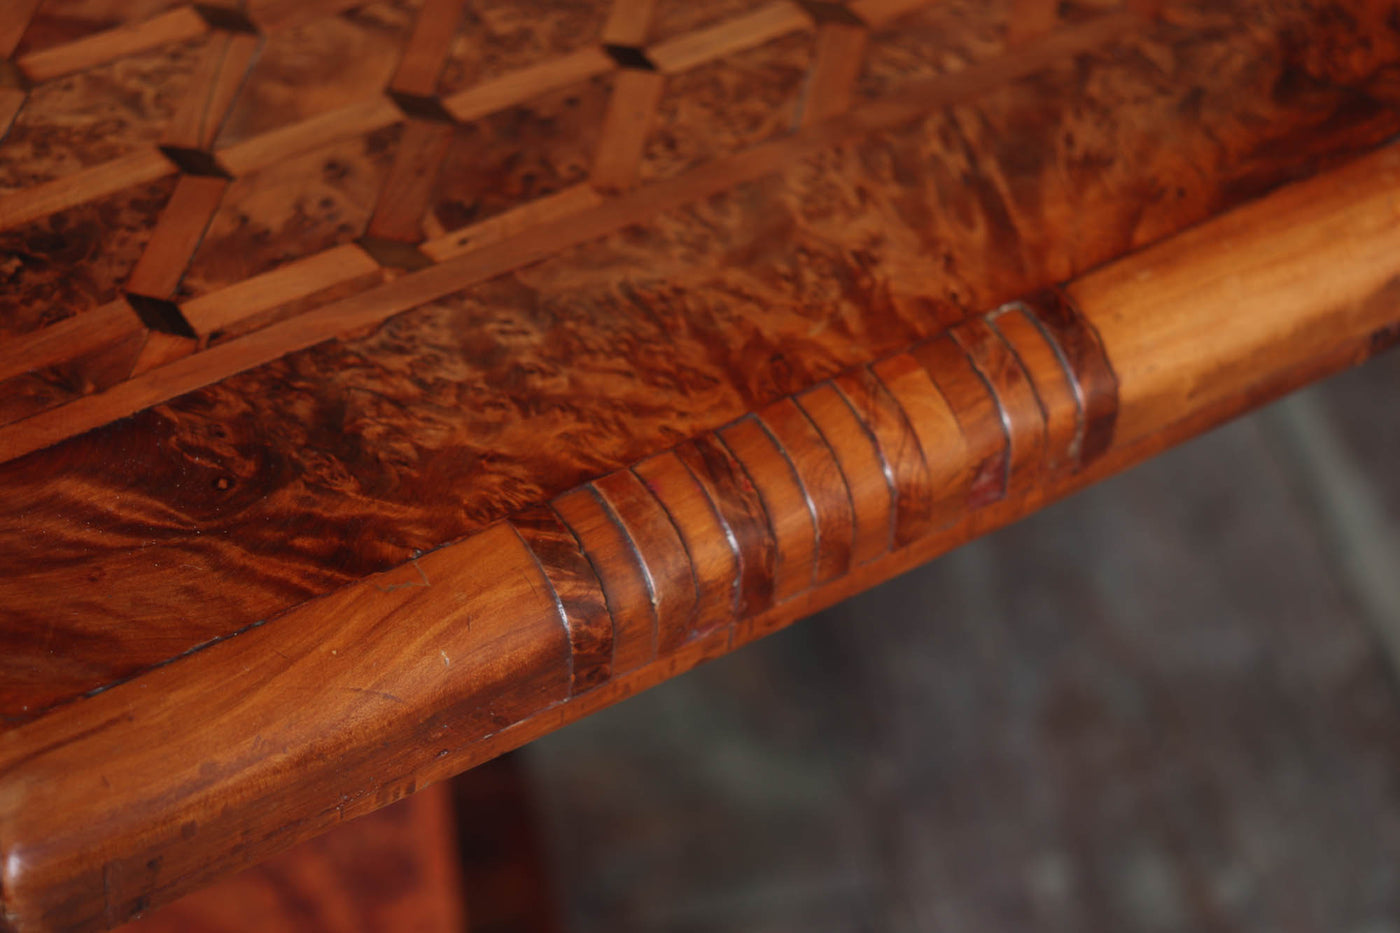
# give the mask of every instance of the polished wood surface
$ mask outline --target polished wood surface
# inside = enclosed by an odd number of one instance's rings
[[[1382,4],[1089,6],[1053,16],[1036,6],[865,0],[849,4],[251,3],[239,8],[93,2],[84,14],[57,2],[0,12],[0,38],[16,34],[7,84],[23,97],[0,151],[0,248],[6,250],[0,444],[0,899],[13,928],[98,928],[193,889],[840,599],[1261,401],[1393,343],[1400,318],[1400,157],[1394,148],[1400,32]]]

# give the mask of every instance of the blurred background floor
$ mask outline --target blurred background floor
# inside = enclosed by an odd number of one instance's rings
[[[1400,379],[1400,355],[1392,354],[1207,436],[753,646],[537,742],[522,752],[562,926],[570,933],[605,931],[966,931],[1318,931],[1324,933],[1400,933]]]

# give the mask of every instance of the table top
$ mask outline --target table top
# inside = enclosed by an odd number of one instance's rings
[[[1400,26],[1380,4],[923,2],[681,2],[677,0],[260,0],[192,5],[164,0],[20,0],[0,13],[0,904],[15,929],[106,926],[743,643],[1393,340],[1397,311],[1397,154],[1382,145],[1400,130]]]

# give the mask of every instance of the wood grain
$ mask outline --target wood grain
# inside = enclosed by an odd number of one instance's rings
[[[649,70],[630,68],[620,71],[615,77],[590,176],[594,186],[604,191],[620,191],[628,189],[637,177],[648,133],[665,85],[664,76]]]
[[[452,126],[437,121],[410,119],[405,125],[399,139],[394,162],[384,182],[367,229],[368,236],[416,244],[425,238],[423,222],[428,212],[438,175],[452,138]]]
[[[601,136],[611,88],[609,79],[599,77],[543,91],[459,128],[442,168],[441,179],[432,199],[432,219],[448,232],[437,240],[456,244],[433,254],[444,258],[561,220],[580,210],[602,204],[602,197],[587,184]],[[495,228],[473,229],[496,219]]]
[[[656,618],[656,650],[661,653],[672,651],[689,639],[694,627],[697,604],[696,576],[688,551],[672,518],[636,474],[629,471],[617,471],[594,481],[594,487],[633,543],[643,566]]]
[[[214,35],[204,53],[201,64],[164,134],[163,142],[175,146],[198,150],[208,150],[212,148],[226,117],[261,46],[260,37],[244,33],[219,32]]]
[[[848,572],[851,567],[855,533],[855,518],[852,498],[839,464],[832,450],[805,412],[790,398],[784,398],[764,409],[760,416],[764,428],[792,463],[816,525],[817,557],[812,561],[813,584],[821,584]]]
[[[0,58],[10,58],[18,46],[31,18],[43,0],[16,0],[8,4],[0,12]]]
[[[848,485],[856,525],[853,548],[853,559],[856,564],[866,563],[889,550],[894,541],[895,491],[893,474],[868,426],[860,420],[847,398],[831,384],[823,384],[799,396],[797,403],[819,432],[833,454]]]
[[[841,368],[912,345],[945,324],[1044,284],[1053,273],[1114,255],[1146,236],[1196,221],[1216,207],[1392,131],[1378,84],[1357,98],[1345,89],[1365,79],[1365,58],[1310,97],[1280,105],[1251,91],[1259,77],[1216,68],[1199,119],[1183,117],[1192,86],[1143,84],[1151,58],[1091,56],[1082,77],[1054,56],[1123,34],[1096,20],[1088,33],[1061,31],[1006,62],[970,66],[890,107],[875,104],[724,162],[461,258],[460,266],[428,269],[312,308],[272,309],[268,328],[248,319],[240,335],[84,399],[85,378],[25,378],[44,406],[81,401],[22,423],[29,444],[48,444],[206,385],[200,392],[7,470],[5,507],[19,540],[42,533],[70,543],[109,578],[142,580],[150,601],[113,588],[83,594],[47,583],[30,561],[10,561],[14,574],[0,583],[21,626],[11,645],[16,685],[48,682],[35,708],[96,688],[330,589],[481,528],[483,524],[827,378]],[[233,208],[215,223],[237,236],[208,237],[184,281],[199,294],[352,236],[371,210],[394,139],[330,146],[318,157],[233,183],[251,192],[246,226]],[[88,536],[86,496],[178,515],[154,545],[134,532]],[[74,620],[70,599],[107,623],[62,624],[94,640],[61,659],[46,654],[42,619]],[[1177,55],[1216,56],[1237,43],[1273,49],[1278,39],[1262,30],[1183,45]],[[1261,152],[1240,164],[1212,162],[1210,133]],[[60,462],[75,475],[70,496],[35,495]],[[109,630],[138,627],[144,636],[118,652],[101,648]],[[1163,174],[1180,179],[1185,198],[1141,195]],[[1085,152],[1116,167],[1111,173],[1071,173]],[[1186,157],[1211,164],[1209,179],[1172,168]],[[1058,220],[1072,190],[1081,224]],[[952,115],[927,115],[944,100],[969,101]],[[1067,130],[1081,140],[1072,159],[1058,148]],[[1169,49],[1159,37],[1141,36],[1137,48]],[[403,313],[376,335],[354,334]],[[1101,114],[1092,134],[1076,113]],[[210,457],[211,418],[222,423]],[[1004,84],[1037,67],[1035,81]],[[1284,54],[1271,75],[1295,67]],[[1031,165],[1025,153],[1057,152]],[[1002,136],[1027,144],[997,148]],[[1135,88],[1129,108],[1119,88]]]
[[[517,72],[522,75],[538,67],[547,69],[552,62],[573,59],[574,66],[582,61],[574,53],[590,59],[610,59],[600,47],[601,31],[610,12],[611,0],[473,0],[453,41],[439,85],[439,94],[449,97],[479,84],[487,84]]]
[[[698,483],[719,518],[724,537],[736,553],[738,568],[733,587],[734,602],[730,609],[731,620],[772,606],[775,596],[776,572],[779,557],[777,538],[758,492],[740,464],[716,436],[703,435],[676,447],[676,456]]]
[[[800,122],[804,125],[822,120],[845,111],[851,105],[856,82],[862,69],[869,31],[864,24],[853,17],[851,22],[837,19],[819,24],[812,68],[804,90]]]
[[[792,32],[812,28],[811,20],[798,5],[787,0],[778,0],[760,7],[747,15],[734,18],[705,29],[698,29],[653,45],[647,49],[648,56],[662,73],[673,74],[687,71],[707,62],[754,47]]]
[[[413,29],[396,70],[389,83],[389,88],[395,91],[420,96],[432,96],[436,91],[439,77],[448,55],[464,9],[463,0],[425,0],[415,20]]]
[[[498,746],[489,734],[510,742],[512,722],[526,735],[553,720],[527,718],[568,697],[573,651],[561,602],[518,532],[499,524],[463,541],[361,582],[49,717],[0,735],[0,812],[7,816],[6,907],[10,915],[80,927],[128,915],[149,897],[164,898],[219,868],[280,848],[281,842],[316,831],[337,815],[351,815]],[[731,613],[739,643],[947,544],[1071,488],[1078,477],[1008,495],[979,518],[965,510],[946,531],[925,536],[857,572],[769,609],[776,560],[761,498],[715,435],[684,442],[670,462],[690,474],[721,524],[720,533],[739,560]],[[1328,203],[1338,212],[1361,217],[1393,207],[1394,188],[1367,184],[1400,166],[1395,150],[1386,150],[1334,176],[1316,178],[1186,235],[1193,247],[1135,254],[1086,278],[1081,321],[1115,323],[1112,282],[1133,299],[1138,279],[1172,275],[1177,262],[1206,262],[1223,241],[1200,234],[1213,228],[1251,255],[1271,256],[1298,235],[1291,224],[1255,225],[1247,238],[1235,227],[1241,213],[1278,217]],[[1371,352],[1373,332],[1397,321],[1396,291],[1368,268],[1376,254],[1358,253],[1355,241],[1330,237],[1333,282],[1351,289],[1346,305],[1331,300],[1297,316],[1283,333],[1256,333],[1281,368],[1253,378],[1251,393],[1299,379],[1296,339],[1316,342],[1306,323],[1324,317],[1336,323],[1324,367]],[[1180,371],[1155,368],[1156,353],[1109,329],[1098,334],[1123,385],[1177,385]],[[640,683],[705,657],[716,645],[704,636],[634,674]],[[1212,396],[1175,413],[1188,430],[1260,396]],[[1157,312],[1172,318],[1218,314],[1213,298],[1236,287],[1206,280],[1196,297]],[[870,421],[889,418],[874,397],[871,372],[863,367],[838,381],[868,397],[854,404]],[[1252,262],[1249,289],[1265,291],[1292,275],[1287,266]],[[1095,461],[1096,470],[1114,469],[1151,448],[1119,436],[1112,453]],[[636,558],[608,559],[581,536],[582,547],[596,567],[637,565]],[[316,699],[291,721],[283,718],[281,702],[290,695]],[[236,855],[209,839],[229,834],[251,841]],[[69,829],[56,830],[45,816],[55,809],[70,815]],[[927,463],[895,456],[893,468],[917,473]],[[593,492],[582,490],[558,503],[598,502]],[[607,699],[619,677],[584,695]],[[896,433],[868,426],[889,451]],[[654,459],[637,467],[642,476],[662,476]],[[658,497],[676,517],[676,496],[665,488]],[[129,740],[141,733],[161,733],[160,745]],[[877,366],[894,380],[917,369]],[[651,607],[646,584],[629,598]],[[1219,364],[1209,355],[1198,363],[1208,374]],[[1361,275],[1342,275],[1351,255]],[[79,765],[104,760],[101,774]],[[112,811],[112,793],[130,804]],[[205,687],[217,670],[220,690]]]
[[[612,620],[611,664],[619,672],[635,669],[656,657],[658,637],[657,604],[653,581],[635,541],[612,507],[593,486],[585,486],[560,496],[551,503],[553,509],[565,523],[589,559],[600,582]]]
[[[191,8],[181,7],[140,22],[124,25],[57,47],[22,55],[18,60],[19,67],[31,82],[40,83],[75,72],[86,70],[110,61],[166,44],[188,40],[203,35],[208,29],[207,23]]]
[[[1037,483],[1046,457],[1045,414],[1023,367],[1007,345],[986,321],[974,320],[953,328],[950,333],[971,360],[997,399],[1009,443],[1006,484],[1006,491],[1016,493]]]
[[[744,475],[757,494],[773,537],[775,548],[775,567],[773,573],[773,599],[782,601],[810,587],[816,571],[820,540],[815,508],[790,457],[756,418],[747,417],[719,431],[718,435],[722,444],[742,467]]]
[[[84,928],[111,922],[199,882],[389,799],[632,688],[752,637],[1044,501],[1098,472],[1010,493],[982,510],[968,509],[856,572],[773,603],[782,534],[767,513],[754,470],[778,469],[792,478],[791,462],[739,463],[716,434],[704,434],[679,445],[672,461],[690,474],[719,519],[719,534],[739,560],[729,627],[721,627],[579,696],[577,713],[570,703],[574,643],[558,590],[518,530],[504,523],[348,587],[100,694],[0,735],[0,809],[5,825],[5,909],[23,922]],[[1281,267],[1262,257],[1295,258],[1285,247],[1299,240],[1296,226],[1274,223],[1239,228],[1240,216],[1285,217],[1296,211],[1366,220],[1394,217],[1400,154],[1388,148],[1333,175],[1319,176],[1183,235],[1182,240],[1120,260],[1070,285],[1082,326],[1111,325],[1096,334],[1121,384],[1149,399],[1182,383],[1182,369],[1160,369],[1157,352],[1117,329],[1115,297],[1141,301],[1138,281],[1171,280],[1179,268],[1209,261],[1225,241],[1249,257],[1247,290],[1269,290]],[[1395,248],[1369,252],[1324,226],[1331,236],[1306,240],[1315,250],[1330,250],[1328,301],[1284,307],[1284,331],[1254,330],[1252,345],[1235,349],[1279,362],[1230,395],[1204,394],[1174,410],[1175,423],[1148,439],[1119,431],[1113,449],[1091,465],[1100,472],[1118,468],[1183,430],[1195,429],[1290,383],[1374,351],[1374,333],[1397,325],[1396,272],[1377,273],[1370,263],[1398,261]],[[909,490],[934,488],[926,444],[948,425],[931,395],[915,404],[911,386],[923,384],[922,361],[899,355],[843,373],[825,397],[848,401],[895,474],[896,511]],[[634,541],[608,546],[603,531],[622,537],[623,526],[592,486],[554,501],[598,575],[615,621],[629,603],[653,611],[657,600]],[[1182,317],[1201,327],[1218,316],[1218,301],[1236,294],[1236,280],[1196,276],[1196,289],[1139,321],[1160,333],[1186,332]],[[1322,319],[1333,322],[1323,357],[1313,355]],[[610,573],[630,567],[631,589],[609,588]],[[1205,375],[1219,372],[1218,357],[1207,353],[1192,363]],[[1162,415],[1140,402],[1126,426]],[[1373,237],[1400,237],[1394,222],[1368,229]],[[284,704],[294,697],[298,713],[288,719]],[[657,495],[663,505],[676,499],[667,489]],[[159,733],[158,746],[134,738]],[[1388,179],[1380,191],[1361,180]]]
[[[538,507],[515,514],[510,521],[533,554],[566,618],[571,648],[570,684],[573,695],[606,682],[613,674],[614,633],[604,591],[576,533],[562,522],[556,509]]]
[[[967,505],[979,506],[1004,497],[1009,486],[1010,428],[1000,399],[987,379],[977,368],[953,337],[946,334],[911,349],[911,354],[921,362],[956,415],[964,439],[971,476],[967,488]]]
[[[1061,349],[1053,342],[1042,325],[1022,304],[1017,303],[1002,307],[987,318],[987,324],[1007,346],[1028,377],[1044,422],[1045,438],[1044,466],[1052,471],[1059,471],[1079,462],[1079,452],[1083,441],[1084,415],[1076,377]]]
[[[204,31],[33,86],[0,149],[9,283],[6,346],[25,351],[1,394],[0,563],[0,816],[4,906],[25,925],[103,925],[327,826],[754,637],[1298,382],[1342,366],[1394,340],[1394,164],[1387,151],[1335,168],[1397,133],[1397,33],[1371,4],[1170,4],[1158,21],[1073,8],[1048,34],[1007,52],[1004,5],[864,3],[850,9],[870,26],[864,67],[847,110],[794,127],[814,34],[836,14],[821,5],[658,2],[642,45],[607,51],[597,45],[610,5],[490,2],[468,6],[424,114],[454,98],[470,104],[433,194],[383,201],[407,117],[385,92],[421,19],[413,3],[311,6],[267,37],[212,145],[167,158],[155,146],[199,90],[233,83],[209,58],[238,23],[206,14]],[[169,305],[145,305],[149,335],[108,313],[180,174],[233,175]],[[586,185],[588,171],[610,86],[632,73],[663,89],[634,165],[606,192]],[[379,205],[405,208],[428,205],[421,271],[384,269],[356,245]],[[46,20],[21,52],[78,61],[92,35],[124,27],[122,18],[87,25]],[[353,643],[349,674],[314,651]],[[341,688],[384,689],[406,703],[366,694],[351,708]],[[247,15],[270,25],[291,8],[256,4]],[[675,141],[675,160],[647,162],[656,140]],[[1297,186],[1231,214],[1216,216],[1291,181]],[[435,663],[447,698],[423,686]],[[97,788],[91,760],[118,786]]]
[[[178,179],[175,188],[125,286],[127,291],[147,296],[166,298],[175,293],[187,266],[223,198],[229,183],[223,178],[183,175]]]
[[[242,674],[212,695],[191,682],[186,702],[133,717],[99,714],[23,752],[21,730],[5,733],[6,761],[0,803],[6,810],[5,910],[7,919],[28,913],[19,895],[35,869],[95,826],[111,832],[124,824],[144,841],[134,847],[84,844],[88,855],[59,868],[54,904],[32,918],[47,925],[80,928],[108,925],[213,877],[190,842],[226,832],[245,832],[248,844],[239,857],[251,861],[282,848],[285,807],[307,808],[307,827],[324,828],[386,804],[418,788],[417,769],[444,756],[466,735],[496,730],[568,697],[569,639],[537,564],[513,531],[501,523],[450,552],[436,552],[391,573],[365,579],[310,611],[326,611],[339,622],[332,639],[285,616],[279,621],[301,631],[294,644],[268,638],[275,630],[262,625],[211,648]],[[125,724],[163,736],[167,756],[158,767],[137,766],[142,751],[118,735]],[[139,808],[111,808],[112,795],[134,793],[152,802],[172,793],[186,800],[158,820]],[[32,835],[25,826],[53,804],[63,807],[70,831]],[[88,784],[89,813],[58,802],[59,774]],[[290,796],[274,789],[283,776],[319,774],[328,783]],[[100,769],[86,768],[85,741],[111,742]],[[318,747],[302,747],[295,734],[306,728],[329,728]],[[263,827],[238,830],[244,805],[266,814]],[[157,688],[153,681],[127,685],[140,694],[153,687],[174,698],[179,677]],[[229,776],[262,774],[256,783],[230,796]],[[320,698],[287,719],[287,698]],[[217,755],[195,747],[216,731],[221,735]],[[385,756],[389,745],[404,740],[399,756]],[[79,893],[91,888],[103,893],[93,902]],[[358,736],[349,746],[332,738]],[[72,712],[97,713],[88,703]],[[181,735],[194,720],[202,729]]]
[[[16,337],[7,339],[0,354],[0,382],[26,373],[45,369],[107,346],[123,342],[124,338],[143,330],[139,320],[125,301],[116,300],[82,315],[75,316]]]
[[[730,621],[741,581],[737,544],[714,503],[693,473],[674,452],[668,452],[644,460],[634,466],[633,471],[667,512],[681,539],[689,558],[697,596],[693,626],[695,634],[708,633]]]

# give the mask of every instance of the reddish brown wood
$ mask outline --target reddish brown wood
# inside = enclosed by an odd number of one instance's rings
[[[986,377],[979,371],[951,335],[944,335],[913,348],[910,354],[920,361],[956,414],[965,441],[970,471],[966,503],[975,507],[1003,497],[1007,490],[1010,442],[1008,427],[999,401]]]
[[[846,573],[851,568],[855,526],[855,515],[850,493],[839,465],[830,447],[805,412],[790,398],[785,398],[764,409],[760,416],[763,426],[792,463],[816,523],[817,554],[813,563],[813,584],[818,585]]]
[[[1084,421],[1079,450],[1079,463],[1086,464],[1102,454],[1113,443],[1117,414],[1117,380],[1095,329],[1084,324],[1079,313],[1060,292],[1051,291],[1039,294],[1026,302],[1026,307],[1058,347],[1070,370],[1074,373],[1077,396]]]
[[[428,211],[441,164],[446,156],[452,135],[452,125],[437,120],[409,119],[405,125],[395,159],[368,226],[368,237],[405,243],[417,243],[425,238],[423,223]]]
[[[677,457],[701,487],[718,517],[724,535],[735,552],[738,566],[733,585],[734,602],[730,608],[730,620],[754,612],[762,611],[773,604],[778,551],[775,534],[760,497],[741,465],[714,435],[703,435],[676,447]]]
[[[1045,432],[1045,415],[1027,374],[1016,357],[987,322],[979,319],[967,322],[952,329],[950,333],[971,360],[996,397],[1009,441],[1006,486],[1008,492],[1018,492],[1038,482],[1046,457]]]
[[[646,65],[624,68],[616,74],[593,165],[591,177],[593,184],[601,190],[612,192],[626,190],[636,179],[649,129],[665,83],[665,78]]]
[[[927,477],[932,523],[940,526],[955,517],[974,474],[972,465],[975,461],[968,456],[967,445],[954,411],[915,357],[905,352],[871,365],[871,370],[889,395],[898,405],[915,438]]]
[[[162,138],[164,144],[187,149],[205,151],[212,149],[215,140],[261,45],[260,36],[241,32],[218,32],[210,39],[210,45]]]
[[[820,544],[815,505],[804,488],[799,474],[791,459],[756,418],[748,417],[720,430],[718,434],[721,443],[740,464],[744,475],[756,492],[768,521],[775,545],[775,568],[773,574],[773,598],[780,602],[808,588],[813,584]]]
[[[610,6],[519,5],[520,30],[501,29],[501,7],[474,4],[430,93],[387,90],[408,46],[442,46],[406,9],[252,3],[244,10],[133,9],[65,27],[51,17],[25,29],[19,71],[54,78],[29,86],[0,151],[1,351],[21,354],[0,394],[0,894],[8,922],[21,926],[95,927],[164,900],[852,593],[1297,382],[1326,373],[1394,340],[1395,155],[1331,171],[1400,131],[1391,78],[1400,42],[1376,4],[1231,2],[1229,8],[1166,7],[1157,23],[1128,10],[1076,9],[1047,33],[1008,51],[999,9],[865,0],[848,8],[869,26],[864,64],[845,112],[803,122],[795,89],[832,68],[810,50],[837,12],[820,4],[662,5],[626,48],[602,47]],[[203,228],[199,211],[158,219],[177,183],[233,175],[183,276],[174,230]],[[210,61],[230,33],[263,41],[209,146],[191,100],[227,97],[233,75]],[[434,187],[412,124],[455,118],[462,147]],[[145,252],[175,292],[129,297],[150,332],[107,310]],[[632,82],[648,92],[629,118],[609,118],[602,89]],[[401,239],[364,237],[380,206]],[[1067,279],[1062,293],[987,312]]]
[[[451,793],[448,784],[438,784],[296,847],[238,875],[186,897],[118,930],[125,933],[300,933],[312,929],[329,933],[397,933],[408,929],[422,933],[463,933],[467,930]]]
[[[641,461],[632,469],[666,511],[681,538],[691,564],[697,595],[694,626],[695,633],[704,633],[726,624],[731,620],[740,579],[736,542],[713,502],[693,474],[674,452],[668,452]]]
[[[857,565],[869,562],[891,548],[894,534],[894,485],[889,466],[882,457],[871,432],[858,418],[845,397],[831,384],[823,384],[797,397],[796,402],[818,430],[839,465],[850,494],[855,521],[853,560]]]
[[[602,30],[603,43],[616,46],[637,47],[645,46],[649,37],[653,13],[657,0],[614,0],[610,7],[608,19]]]
[[[637,545],[612,508],[595,488],[589,485],[571,491],[552,501],[552,508],[565,522],[590,560],[600,582],[613,623],[612,670],[619,672],[630,670],[656,657],[658,634],[657,614],[652,585]]]
[[[1021,304],[1015,302],[986,317],[988,325],[1011,351],[1030,380],[1045,426],[1045,451],[1043,459],[1045,468],[1054,471],[1065,469],[1078,462],[1078,452],[1082,443],[1083,415],[1074,374],[1060,350],[1051,340],[1043,325]]]
[[[21,37],[42,0],[15,0],[15,2],[7,4],[0,13],[0,58],[9,58],[21,41]]]
[[[128,292],[151,297],[167,298],[173,295],[187,266],[224,195],[229,183],[223,178],[186,175],[180,177],[141,257],[125,284]]]
[[[289,813],[300,809],[297,836],[305,836],[392,801],[417,788],[423,768],[450,755],[467,736],[496,731],[568,697],[571,652],[566,628],[535,560],[509,525],[497,524],[453,549],[429,554],[397,570],[353,584],[308,611],[336,622],[333,634],[289,615],[220,643],[217,655],[239,677],[208,693],[172,665],[128,687],[183,700],[115,717],[86,702],[71,708],[76,717],[29,751],[20,751],[25,729],[4,732],[5,888],[6,919],[28,914],[24,894],[38,867],[76,842],[84,855],[55,869],[49,902],[24,924],[75,928],[104,926],[214,878],[221,868],[253,861],[286,847]],[[173,793],[184,800],[159,819],[145,807],[111,807],[115,795]],[[141,765],[141,746],[119,738],[128,725],[161,737],[162,760]],[[246,840],[215,863],[205,862],[200,841],[229,833]],[[65,811],[65,829],[32,830],[53,805]],[[86,805],[58,801],[69,778],[85,785]],[[92,840],[91,826],[120,834],[135,833],[128,842]],[[88,742],[112,743],[94,769]],[[251,783],[236,791],[227,781],[257,775]],[[217,734],[218,749],[195,750]],[[301,790],[278,785],[293,775]],[[297,716],[287,717],[287,702],[298,702]]]
[[[875,441],[883,464],[883,471],[892,482],[894,507],[892,547],[898,547],[929,531],[933,525],[936,494],[919,440],[905,412],[889,391],[868,368],[862,367],[838,378],[834,383]]]
[[[413,30],[389,86],[394,91],[419,97],[430,97],[435,93],[440,75],[447,58],[464,9],[463,0],[425,0],[415,20]]]
[[[801,117],[802,124],[814,123],[845,111],[852,103],[856,83],[863,65],[869,30],[861,21],[836,4],[822,4],[822,8],[834,8],[835,12],[818,26],[813,64],[804,93]]]
[[[562,523],[555,509],[537,507],[515,514],[510,521],[531,551],[566,617],[571,650],[570,690],[575,695],[607,681],[612,675],[614,644],[613,621],[599,580],[573,531]]]
[[[593,484],[636,548],[641,558],[657,621],[657,650],[663,653],[673,650],[688,639],[694,628],[697,604],[696,580],[689,555],[672,519],[638,477],[630,471],[622,470],[600,477]]]

